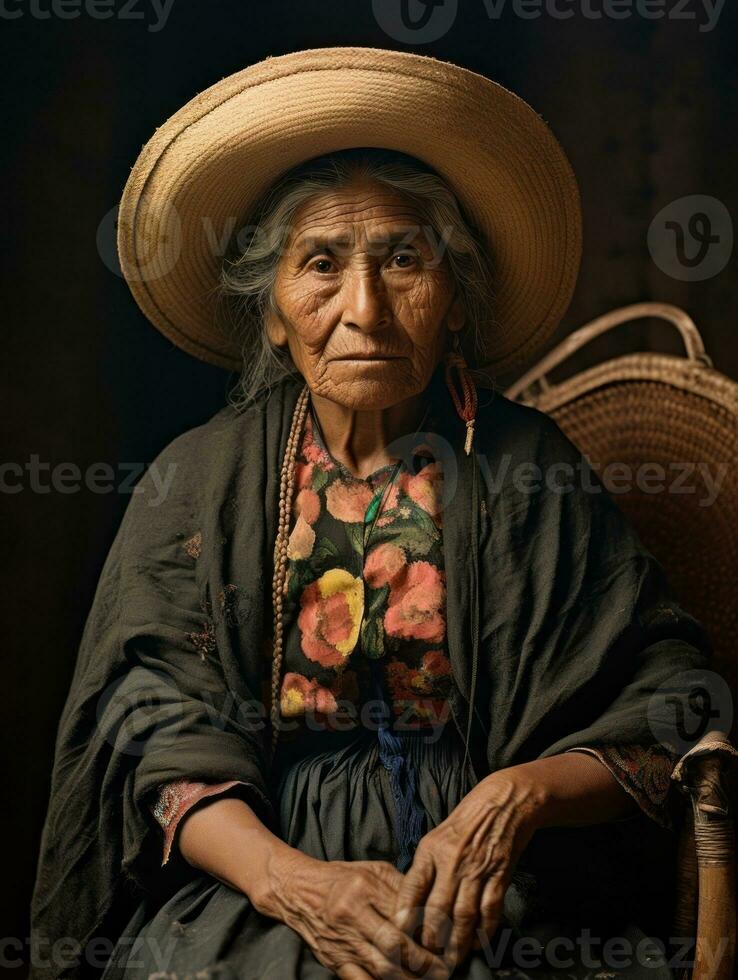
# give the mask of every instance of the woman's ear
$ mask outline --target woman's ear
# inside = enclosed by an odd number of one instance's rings
[[[268,338],[273,346],[280,347],[288,347],[288,341],[287,332],[280,316],[276,311],[270,309],[265,312],[264,323]]]

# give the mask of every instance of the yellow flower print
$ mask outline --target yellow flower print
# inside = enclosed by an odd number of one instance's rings
[[[364,605],[364,585],[362,579],[355,577],[345,569],[336,568],[328,571],[304,589],[300,599],[301,611],[298,617],[302,650],[306,657],[325,666],[335,666],[344,662],[352,652],[357,642]]]

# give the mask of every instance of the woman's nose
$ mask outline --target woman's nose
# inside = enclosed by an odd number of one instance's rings
[[[388,296],[381,275],[364,272],[353,272],[348,275],[344,284],[344,308],[342,318],[344,325],[353,326],[365,332],[373,332],[387,326],[392,319]]]

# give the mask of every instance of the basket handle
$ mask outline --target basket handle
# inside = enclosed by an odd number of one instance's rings
[[[710,368],[714,365],[706,353],[701,336],[694,322],[683,310],[672,305],[654,302],[643,302],[614,310],[595,319],[573,332],[511,386],[505,393],[508,398],[515,400],[521,397],[527,398],[535,396],[534,386],[538,384],[539,392],[548,390],[552,387],[546,375],[582,347],[605,332],[626,322],[647,317],[663,319],[673,324],[679,332],[683,341],[688,359]]]

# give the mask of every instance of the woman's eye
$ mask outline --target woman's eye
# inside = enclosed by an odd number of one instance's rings
[[[314,261],[313,267],[317,272],[325,274],[333,271],[333,262],[328,258],[323,257]]]
[[[403,269],[410,268],[417,262],[417,254],[413,251],[405,251],[401,252],[398,252],[393,255],[391,261],[396,267]]]

